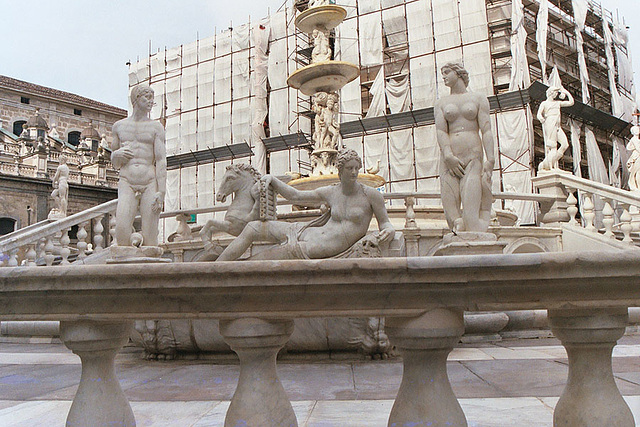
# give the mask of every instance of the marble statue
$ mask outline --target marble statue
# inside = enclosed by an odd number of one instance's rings
[[[67,214],[69,186],[68,182],[70,170],[67,164],[67,159],[63,154],[59,158],[59,165],[56,170],[56,172],[52,180],[52,184],[54,189],[50,196],[54,199],[54,207],[50,213],[50,217],[66,217]]]
[[[630,156],[626,164],[629,171],[629,189],[636,192],[640,191],[640,126],[636,125],[631,128],[632,137],[629,141],[626,147],[630,152]]]
[[[57,130],[57,125],[54,123],[52,123],[50,128],[49,135],[50,137],[59,139],[60,137],[60,136]]]
[[[563,156],[569,145],[568,139],[561,126],[561,108],[574,105],[574,99],[570,93],[562,87],[550,87],[546,93],[547,99],[540,104],[537,114],[537,118],[542,123],[545,148],[545,157],[539,166],[539,170],[544,170],[559,169],[559,161]]]
[[[338,144],[340,133],[340,125],[338,120],[339,102],[339,95],[336,93],[330,93],[327,98],[327,104],[323,111],[324,118],[323,120],[327,127],[327,134],[324,140],[320,142],[321,148],[338,149]]]
[[[220,202],[225,202],[227,197],[233,193],[234,197],[226,212],[225,216],[222,221],[214,219],[208,220],[201,230],[200,235],[205,244],[205,250],[209,251],[214,247],[211,241],[212,235],[216,230],[225,232],[234,236],[238,236],[249,222],[259,219],[259,196],[257,183],[262,177],[259,171],[249,164],[234,164],[227,167],[217,192],[216,199]]]
[[[163,207],[166,188],[166,163],[164,127],[159,123],[148,118],[154,102],[154,91],[147,86],[136,86],[131,91],[131,100],[133,107],[133,115],[115,123],[113,127],[113,133],[111,161],[115,169],[119,169],[118,202],[116,213],[115,237],[120,246],[131,246],[132,226],[137,213],[141,214],[143,244],[147,246],[157,246],[159,217]]]
[[[106,134],[102,134],[101,136],[101,140],[98,147],[98,156],[102,158],[106,157],[107,153],[107,149],[109,148],[109,143],[108,143],[106,138]]]
[[[441,150],[440,171],[441,197],[445,215],[449,228],[455,233],[464,231],[473,232],[486,232],[490,221],[492,200],[491,185],[492,173],[494,165],[494,138],[490,122],[488,99],[483,95],[467,91],[469,80],[468,73],[460,63],[450,63],[441,68],[445,85],[450,88],[450,95],[441,97],[435,104],[435,120],[437,132],[437,140]]]
[[[330,0],[309,0],[309,8],[323,6],[328,5],[330,4]]]
[[[344,150],[339,153],[337,160],[340,183],[323,187],[314,190],[300,191],[284,183],[271,175],[265,175],[260,181],[270,187],[277,193],[298,205],[312,205],[325,204],[328,209],[321,217],[314,221],[305,223],[294,223],[271,220],[249,222],[237,238],[218,257],[219,262],[238,259],[255,241],[267,241],[281,244],[254,255],[251,259],[313,259],[333,257],[345,252],[366,235],[371,220],[374,214],[378,222],[379,232],[375,237],[378,242],[387,242],[393,238],[395,232],[387,213],[382,195],[373,188],[364,186],[356,181],[363,162],[354,150]]]
[[[314,132],[312,136],[312,140],[316,149],[321,148],[322,141],[327,137],[329,124],[326,121],[327,116],[324,111],[327,109],[328,97],[329,94],[325,92],[317,92],[312,98],[312,110],[315,114],[314,121]]]
[[[311,56],[312,60],[312,63],[316,63],[330,60],[332,55],[329,40],[326,33],[317,29],[313,29],[312,36],[314,44]]]

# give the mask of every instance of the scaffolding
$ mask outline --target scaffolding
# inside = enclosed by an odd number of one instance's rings
[[[357,0],[337,0],[348,12],[345,20],[330,37],[335,58],[358,65],[362,73],[340,91],[340,116],[344,146],[354,149],[363,157],[365,169],[380,164],[380,173],[387,182],[382,191],[438,191],[439,155],[435,128],[428,115],[436,100],[449,92],[441,80],[441,67],[451,61],[461,61],[470,73],[470,89],[492,98],[492,124],[496,140],[497,161],[494,173],[494,191],[532,192],[530,179],[543,154],[542,130],[533,116],[541,100],[538,86],[509,92],[512,68],[512,11],[516,0]],[[309,98],[286,86],[287,76],[310,62],[310,37],[297,31],[294,24],[296,12],[306,9],[306,0],[297,0],[266,19],[221,31],[215,36],[186,45],[154,53],[131,67],[130,86],[146,82],[156,91],[156,104],[151,116],[166,123],[168,156],[178,156],[172,163],[190,165],[170,171],[167,207],[172,210],[214,205],[213,189],[217,186],[227,164],[239,160],[261,165],[260,152],[267,156],[263,171],[279,175],[289,171],[305,174],[309,171],[308,143],[313,121]],[[583,108],[565,115],[592,127],[604,159],[611,162],[618,139],[628,133],[624,117],[610,126],[602,126],[613,114],[608,58],[605,51],[604,25],[616,32],[613,16],[591,0],[549,0],[547,63],[557,67],[564,86],[578,99],[582,98],[573,1],[589,2],[582,39],[590,78],[588,87],[591,97]],[[537,50],[536,29],[540,0],[522,0],[527,70],[533,82],[545,80]],[[624,46],[614,46],[615,86],[628,105],[634,91],[622,64],[628,56]],[[527,202],[515,208],[525,224],[534,220],[533,204]],[[234,159],[211,155],[212,150],[244,144],[250,149],[232,150]],[[571,170],[573,157],[567,152],[561,166]],[[581,155],[584,176],[588,176],[587,155]],[[255,116],[261,102],[266,106],[265,117]],[[267,63],[256,65],[261,48]],[[267,74],[260,86],[255,81],[260,72]],[[602,113],[607,120],[592,120],[596,112]],[[586,154],[584,135],[579,141]],[[569,122],[563,123],[570,135]]]

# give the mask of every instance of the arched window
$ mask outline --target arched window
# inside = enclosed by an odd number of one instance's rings
[[[68,143],[74,146],[78,146],[80,142],[81,134],[81,132],[77,131],[73,131],[68,133],[67,138]]]
[[[5,235],[15,231],[16,225],[16,220],[12,218],[5,217],[1,217],[3,218],[0,218],[0,235]]]
[[[23,124],[25,124],[27,122],[23,120],[18,120],[20,121],[15,121],[13,124],[13,132],[16,136],[20,136],[23,130]]]

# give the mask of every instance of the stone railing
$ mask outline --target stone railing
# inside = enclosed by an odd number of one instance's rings
[[[134,319],[220,319],[220,333],[240,358],[240,372],[237,387],[226,415],[225,425],[251,425],[267,427],[298,425],[290,401],[276,371],[276,354],[287,342],[293,330],[293,318],[386,316],[386,332],[403,357],[403,378],[389,418],[389,425],[435,425],[466,426],[465,414],[451,388],[447,373],[446,358],[464,333],[463,311],[548,309],[552,331],[560,339],[569,356],[569,374],[566,387],[554,410],[555,425],[634,427],[634,419],[613,378],[611,352],[627,325],[627,307],[640,305],[640,254],[635,251],[600,252],[364,259],[110,265],[70,265],[48,270],[38,268],[0,269],[0,319],[61,321],[61,340],[82,359],[82,376],[66,425],[135,425],[134,414],[115,376],[115,355],[128,340]]]
[[[36,227],[27,227],[0,238],[0,252],[3,256],[2,263],[7,266],[17,266],[19,262],[18,253],[22,251],[26,265],[35,266],[37,259],[43,259],[47,266],[51,266],[58,255],[62,265],[69,264],[68,258],[72,251],[77,253],[77,260],[86,257],[88,244],[93,241],[93,252],[100,252],[104,247],[105,240],[103,220],[105,217],[111,233],[113,225],[117,199],[52,222],[43,223]],[[72,226],[78,226],[76,247],[71,249],[68,233]],[[93,236],[88,236],[87,228],[93,223]]]
[[[633,244],[631,233],[639,228],[636,224],[630,210],[638,211],[640,204],[640,194],[635,193],[575,176],[571,174],[559,172],[552,172],[533,178],[533,184],[541,194],[554,198],[553,202],[543,212],[542,223],[547,224],[556,224],[565,222],[572,226],[581,226],[587,231],[595,233],[602,232],[606,238],[617,239],[614,229],[620,229],[623,243]],[[576,219],[578,212],[582,213],[580,221]],[[580,207],[576,194],[581,198]],[[597,207],[596,203],[601,203],[601,207]],[[616,215],[617,209],[620,215]]]

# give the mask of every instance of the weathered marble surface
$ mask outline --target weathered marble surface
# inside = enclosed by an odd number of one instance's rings
[[[438,307],[461,307],[468,311],[482,311],[574,307],[640,306],[640,255],[635,251],[613,252],[553,253],[449,257],[260,261],[237,263],[182,263],[143,265],[107,265],[63,266],[49,269],[34,267],[0,269],[0,318],[8,320],[74,320],[91,316],[97,319],[235,318],[240,316],[281,318],[286,317],[418,315],[428,309]]]
[[[569,146],[568,139],[561,126],[561,108],[568,107],[574,105],[574,100],[570,92],[561,86],[548,88],[546,93],[547,99],[540,104],[537,114],[537,118],[542,124],[545,147],[545,156],[539,167],[539,171],[546,171],[555,169],[559,169],[559,161],[564,155]]]

